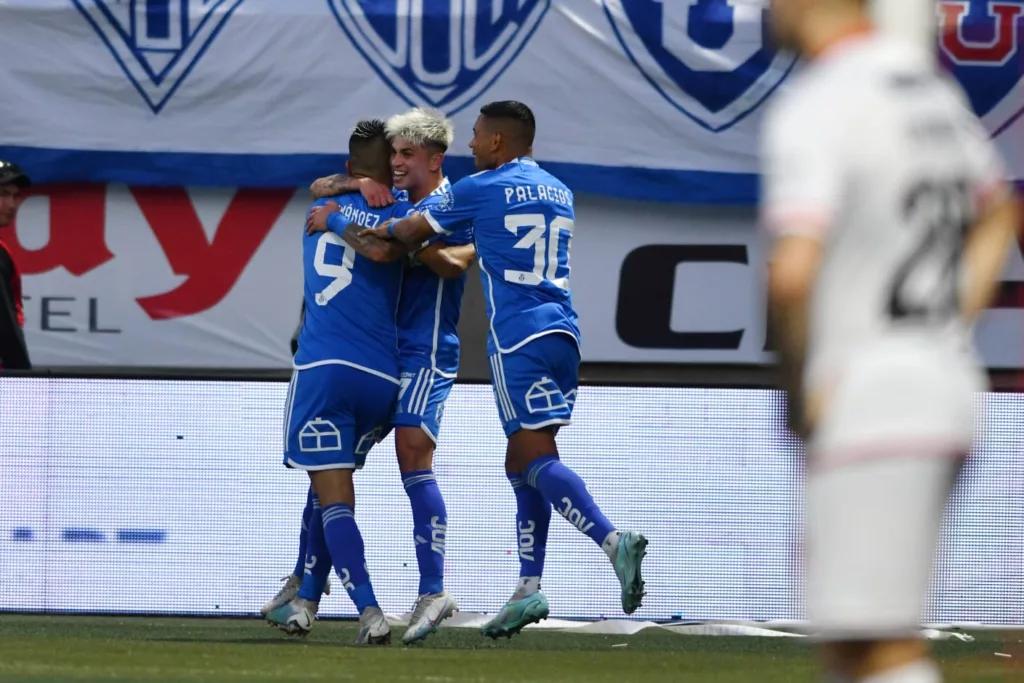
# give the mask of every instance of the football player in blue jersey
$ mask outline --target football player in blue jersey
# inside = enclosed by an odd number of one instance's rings
[[[458,323],[467,270],[476,257],[470,225],[461,230],[443,238],[439,234],[412,248],[410,265],[406,271],[398,316],[401,377],[402,384],[392,421],[400,472],[413,511],[413,534],[420,577],[418,599],[402,641],[407,644],[423,640],[457,608],[455,600],[443,590],[445,536],[447,524],[446,508],[432,469],[444,404],[453,386],[459,363]],[[443,158],[454,137],[453,125],[439,112],[415,109],[389,119],[388,130],[393,146],[392,164],[395,186],[421,211],[437,205],[450,186],[442,171]]]
[[[495,397],[508,442],[505,468],[516,497],[520,579],[511,599],[481,630],[487,637],[510,636],[547,616],[550,609],[540,587],[552,505],[568,521],[598,544],[608,556],[620,581],[622,610],[629,615],[639,608],[645,591],[640,569],[648,540],[638,533],[618,530],[602,513],[580,477],[560,460],[556,443],[557,429],[569,424],[577,391],[580,356],[580,334],[569,286],[569,245],[574,225],[573,195],[561,181],[540,168],[531,157],[535,130],[535,116],[525,104],[507,101],[488,104],[481,109],[470,144],[479,172],[456,182],[436,206],[360,234],[393,239],[414,247],[435,235],[451,235],[468,226],[473,227],[490,322],[488,346]]]
[[[391,631],[376,599],[366,564],[363,540],[354,517],[353,471],[363,466],[368,450],[382,437],[400,388],[396,314],[403,277],[405,248],[392,242],[357,236],[358,224],[377,224],[412,211],[412,205],[402,200],[384,209],[373,209],[358,193],[333,198],[333,211],[317,211],[327,201],[319,200],[310,211],[327,229],[323,232],[308,231],[303,238],[304,315],[284,417],[284,465],[309,472],[316,512],[309,525],[304,578],[296,599],[268,612],[267,620],[289,632],[307,632],[311,627],[332,564],[360,614],[360,629],[356,644],[389,644]],[[383,120],[366,120],[356,125],[349,141],[348,175],[391,182],[390,145]],[[322,520],[319,530],[314,529],[316,516]]]
[[[400,473],[412,508],[414,525],[413,534],[420,577],[418,598],[402,641],[407,644],[426,639],[457,607],[455,600],[445,592],[443,583],[445,536],[448,514],[432,468],[443,408],[457,374],[460,348],[457,330],[467,270],[476,258],[471,229],[467,226],[449,236],[436,235],[411,249],[398,311],[401,388],[392,421]],[[428,210],[443,198],[450,186],[442,171],[444,157],[454,138],[453,126],[440,111],[416,108],[388,120],[387,131],[392,143],[392,165],[395,198],[408,200],[419,210]],[[370,178],[331,177],[314,184],[314,194],[364,191],[367,200],[380,199],[380,187]]]
[[[299,539],[299,550],[295,567],[292,573],[282,579],[285,583],[275,596],[262,606],[260,613],[264,618],[273,610],[289,602],[295,598],[301,586],[304,574],[306,560],[309,532],[312,519],[315,532],[322,534],[322,519],[320,515],[319,502],[310,485],[307,494],[307,501],[301,517],[301,529]],[[304,296],[300,308],[299,321],[290,341],[290,347],[293,360],[298,350],[298,338],[301,332],[305,311]],[[325,581],[324,593],[329,595],[332,591],[329,577]]]

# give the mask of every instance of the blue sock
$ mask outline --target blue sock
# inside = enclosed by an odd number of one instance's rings
[[[306,504],[302,514],[299,551],[293,575],[303,577],[307,551],[308,535],[309,523],[313,508],[312,501],[314,494],[311,486],[308,491]]]
[[[368,607],[379,607],[370,580],[365,560],[364,542],[355,521],[353,507],[342,503],[326,506],[322,511],[324,535],[336,572],[360,614]]]
[[[445,504],[432,470],[427,469],[410,472],[402,475],[403,484],[411,504],[414,524],[414,539],[418,566],[420,574],[419,595],[442,593],[443,589],[445,538],[447,521]]]
[[[319,601],[323,594],[332,566],[330,553],[327,547],[323,528],[322,513],[318,497],[314,493],[312,501],[312,513],[309,520],[309,528],[307,544],[307,554],[304,566],[303,580],[298,593],[298,597],[308,600]]]
[[[603,548],[606,541],[615,530],[614,526],[602,513],[580,477],[568,467],[562,463],[556,455],[548,455],[533,461],[525,470],[524,475],[530,486],[539,491],[558,513]]]
[[[517,526],[518,550],[520,561],[520,577],[535,577],[539,580],[543,572],[548,534],[551,517],[551,506],[541,493],[528,485],[525,477],[509,474],[508,478],[513,488],[517,504]]]

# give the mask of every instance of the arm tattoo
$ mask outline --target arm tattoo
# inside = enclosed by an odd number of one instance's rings
[[[359,191],[359,186],[355,179],[349,177],[343,174],[335,174],[327,178],[327,185],[329,196]]]
[[[374,260],[394,249],[396,245],[372,235],[360,237],[358,233],[366,228],[356,223],[349,223],[343,231],[341,236],[344,241],[362,255],[373,260]]]

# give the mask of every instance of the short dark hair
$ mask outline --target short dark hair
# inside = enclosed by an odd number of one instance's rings
[[[391,149],[386,130],[386,122],[382,119],[374,118],[359,121],[355,126],[349,138],[349,150],[350,164],[352,171],[379,178],[381,173],[390,174],[390,157]]]
[[[528,146],[533,146],[536,130],[536,121],[533,112],[526,104],[516,101],[498,101],[484,105],[480,110],[480,114],[489,119],[501,120],[513,123],[518,130],[518,137]]]

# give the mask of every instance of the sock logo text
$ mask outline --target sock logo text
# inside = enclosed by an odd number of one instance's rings
[[[351,581],[350,571],[346,568],[341,568],[338,573],[342,584],[346,591],[350,592],[354,590],[354,585]]]
[[[561,501],[566,506],[562,509],[557,509],[558,513],[579,529],[581,532],[586,533],[594,526],[594,522],[587,520],[580,511],[572,506],[571,500],[567,497],[563,497]]]
[[[536,524],[532,519],[525,522],[519,522],[518,528],[519,534],[518,545],[519,543],[519,555],[521,559],[529,561],[535,561],[534,552],[535,539],[534,534],[536,528]]]
[[[442,523],[441,518],[435,515],[431,520],[431,536],[432,540],[431,547],[432,551],[442,556],[445,554],[445,545],[446,523]]]

